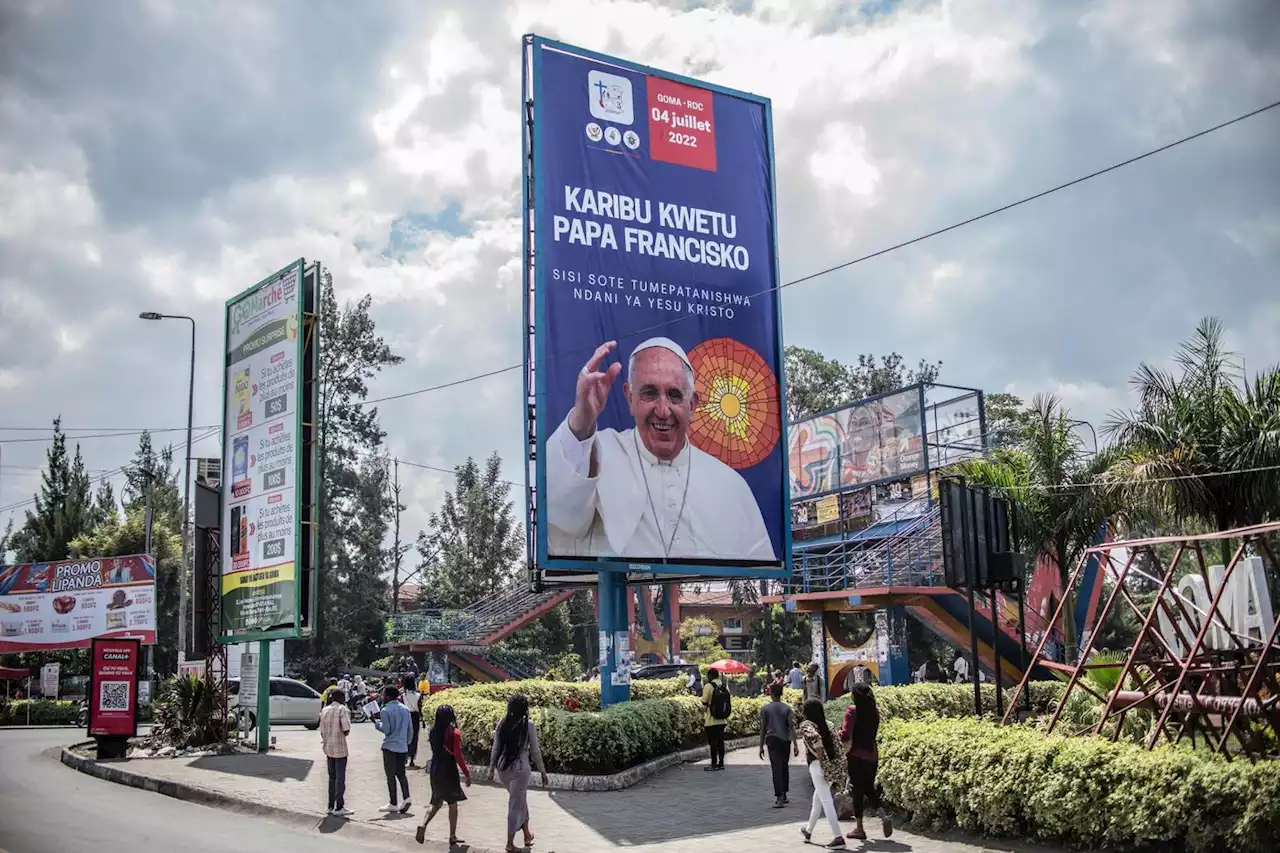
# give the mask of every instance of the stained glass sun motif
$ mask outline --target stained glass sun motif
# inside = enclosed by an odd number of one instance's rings
[[[695,374],[699,404],[694,413],[689,435],[693,445],[739,470],[754,466],[767,457],[776,445],[780,435],[780,412],[777,380],[769,366],[758,353],[741,343],[729,338],[714,338],[697,346],[688,354]]]

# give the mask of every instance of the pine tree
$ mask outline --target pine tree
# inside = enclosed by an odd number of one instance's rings
[[[522,529],[510,498],[511,484],[501,478],[501,457],[495,451],[486,461],[483,471],[471,457],[456,467],[456,487],[453,493],[446,493],[439,509],[430,516],[429,529],[419,534],[418,547],[420,555],[424,605],[432,607],[461,607],[509,588],[515,581],[524,549]]]
[[[88,529],[90,502],[88,479],[78,445],[73,460],[68,459],[65,434],[61,431],[60,418],[54,418],[52,442],[47,454],[39,493],[34,496],[35,512],[27,511],[24,526],[11,537],[10,547],[14,548],[18,562],[66,560],[70,541]]]
[[[115,497],[113,487],[109,480],[102,480],[97,489],[89,515],[89,528],[93,529],[113,518],[118,518],[119,510]]]

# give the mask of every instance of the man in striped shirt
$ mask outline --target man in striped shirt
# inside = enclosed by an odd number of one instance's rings
[[[354,812],[345,808],[346,771],[348,759],[347,738],[351,729],[351,720],[344,691],[334,688],[328,691],[328,703],[322,711],[319,721],[319,728],[328,771],[328,803],[327,812],[332,816],[345,818]]]

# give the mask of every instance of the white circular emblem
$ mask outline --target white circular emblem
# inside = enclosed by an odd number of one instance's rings
[[[606,142],[611,145],[618,145],[621,140],[621,133],[616,127],[610,126],[605,129],[604,135]]]
[[[589,140],[594,142],[598,142],[602,139],[603,133],[602,129],[598,123],[594,122],[591,122],[586,125],[586,134]]]
[[[623,142],[629,149],[634,150],[638,148],[640,143],[640,139],[637,133],[633,130],[628,130],[622,135]]]

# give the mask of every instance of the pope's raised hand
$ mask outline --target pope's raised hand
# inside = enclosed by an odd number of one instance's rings
[[[569,415],[569,428],[578,440],[584,441],[595,433],[597,419],[604,409],[611,388],[622,367],[621,363],[616,362],[604,370],[600,369],[609,352],[616,346],[616,341],[610,341],[599,346],[580,372],[577,379],[574,406]]]

